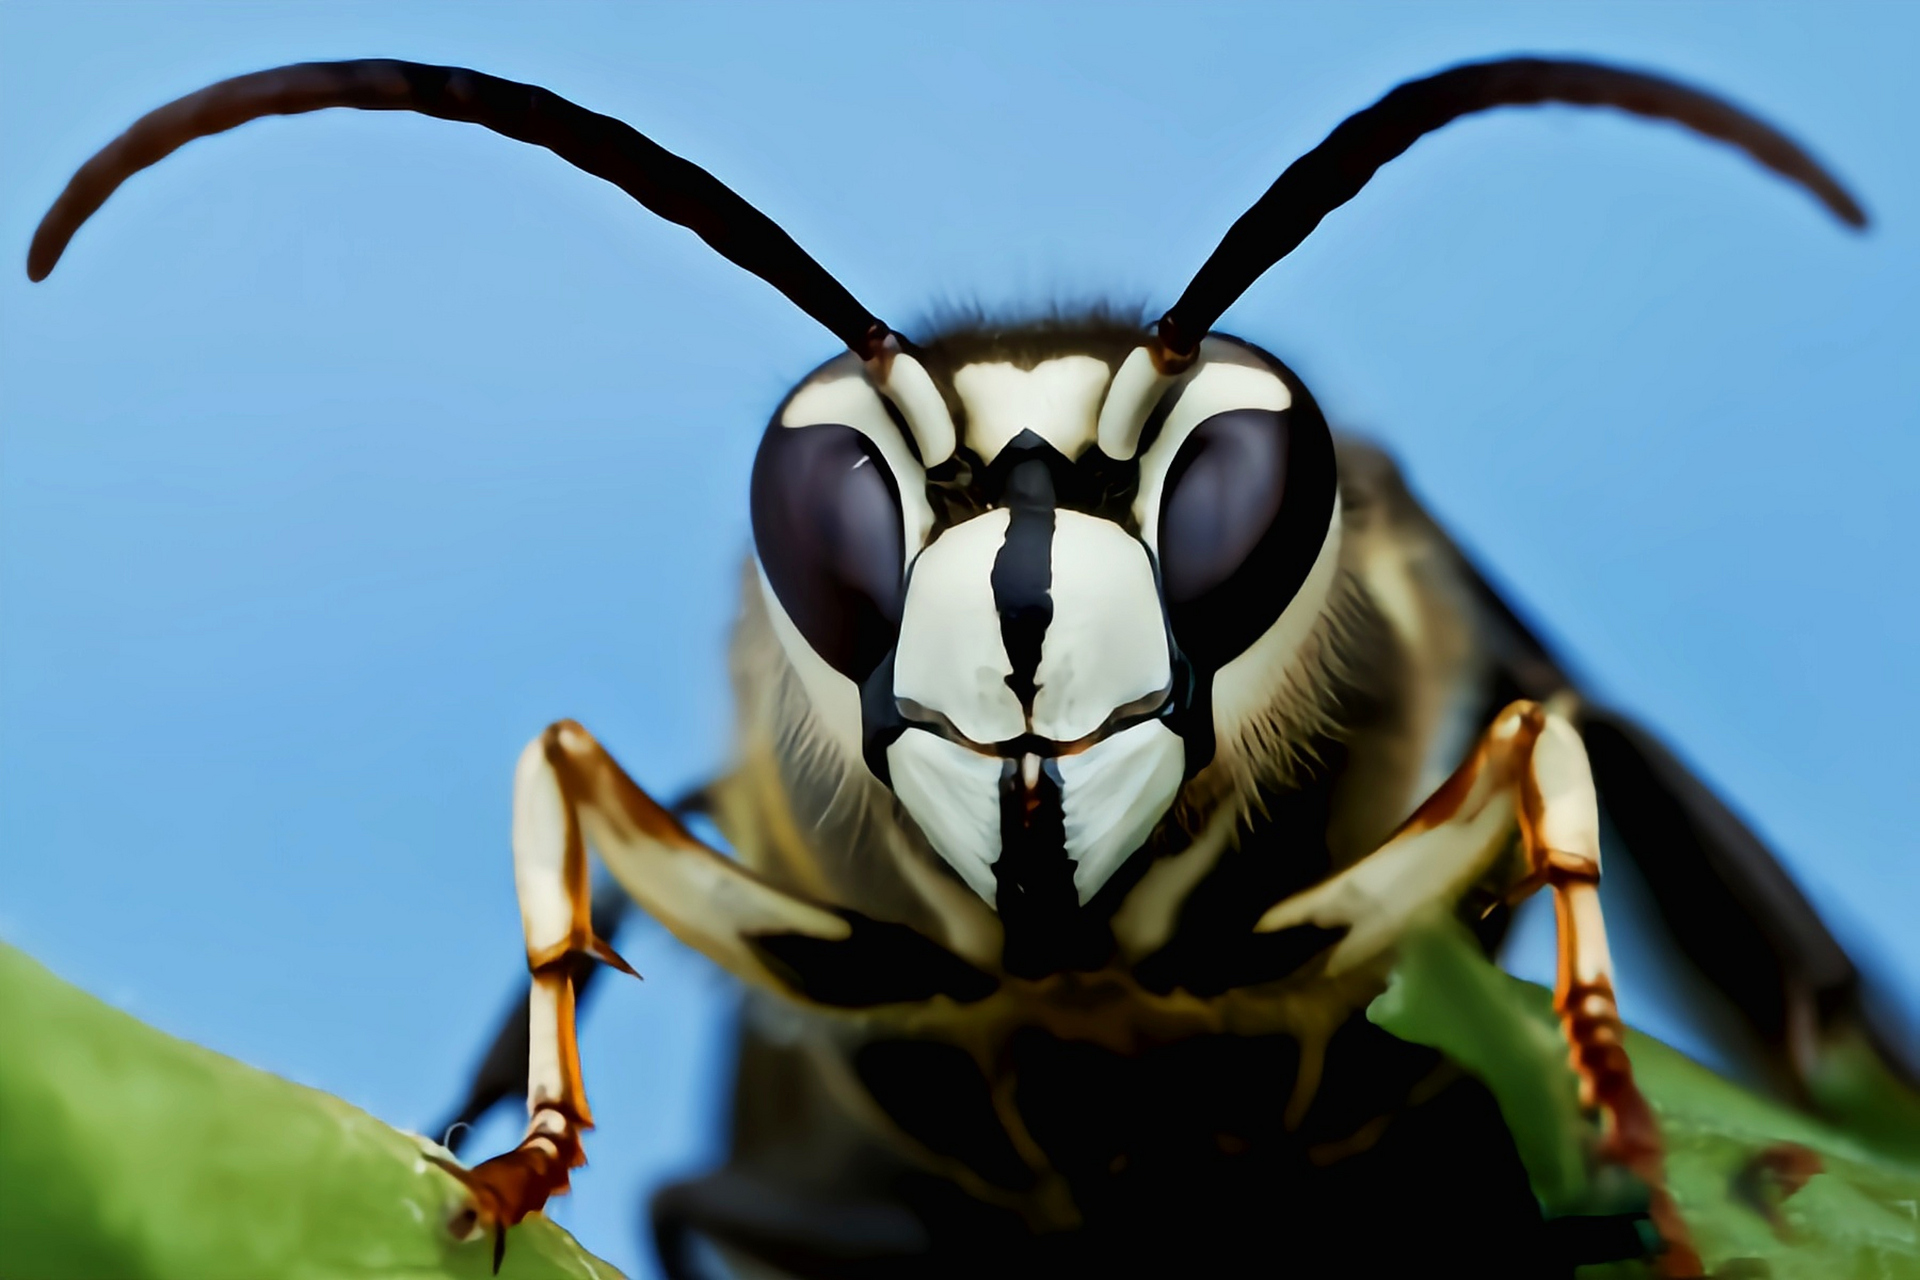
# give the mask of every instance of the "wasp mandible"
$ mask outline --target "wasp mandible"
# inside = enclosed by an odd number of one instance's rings
[[[792,389],[767,426],[751,476],[753,556],[734,644],[741,730],[735,767],[683,806],[658,804],[577,722],[557,722],[525,748],[514,779],[513,862],[532,979],[524,1028],[529,1129],[517,1148],[456,1173],[494,1237],[566,1188],[592,1123],[575,1042],[575,1002],[594,961],[625,969],[593,907],[591,852],[640,908],[748,985],[730,1163],[656,1201],[655,1226],[669,1272],[865,1276],[1096,1269],[1118,1276],[1244,1269],[1248,1258],[1390,1275],[1451,1252],[1495,1275],[1561,1274],[1596,1257],[1543,1217],[1485,1086],[1365,1020],[1410,929],[1452,912],[1494,943],[1506,908],[1538,890],[1553,895],[1559,931],[1558,1010],[1585,1101],[1604,1117],[1603,1155],[1643,1181],[1664,1272],[1697,1271],[1682,1216],[1664,1189],[1660,1132],[1626,1057],[1598,893],[1602,805],[1690,958],[1786,1080],[1812,1080],[1832,1044],[1865,1038],[1908,1083],[1915,1077],[1863,1002],[1859,973],[1766,848],[1642,728],[1589,699],[1411,495],[1386,455],[1332,431],[1302,380],[1268,351],[1211,328],[1224,310],[1396,156],[1453,119],[1501,107],[1565,102],[1671,121],[1742,150],[1857,228],[1866,216],[1842,186],[1790,138],[1717,97],[1651,74],[1580,61],[1515,58],[1456,67],[1397,87],[1295,162],[1243,216],[1153,326],[1101,311],[1031,323],[967,323],[909,338],[876,317],[772,221],[708,173],[627,126],[540,89],[463,69],[381,60],[300,64],[223,81],[154,111],[83,165],[40,226],[28,262],[38,280],[121,182],[187,142],[267,116],[341,107],[421,112],[538,145],[615,186],[779,290],[847,348]],[[686,808],[708,813],[732,855],[693,835]]]

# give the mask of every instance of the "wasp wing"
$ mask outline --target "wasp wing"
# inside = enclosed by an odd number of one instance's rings
[[[1700,981],[1685,983],[1719,1007],[1698,1009],[1708,1030],[1734,1057],[1761,1059],[1754,1065],[1792,1099],[1832,1110],[1852,1109],[1836,1095],[1838,1076],[1877,1065],[1920,1116],[1920,1058],[1904,1025],[1760,835],[1650,728],[1584,693],[1577,678],[1464,552],[1448,543],[1490,663],[1489,714],[1510,697],[1546,698],[1570,692],[1580,698],[1577,716],[1612,839],[1607,850],[1610,872],[1620,864],[1645,887],[1652,927]]]

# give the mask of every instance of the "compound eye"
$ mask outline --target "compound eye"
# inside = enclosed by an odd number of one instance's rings
[[[895,479],[872,441],[850,426],[827,424],[791,428],[776,425],[765,434],[755,460],[751,484],[751,517],[756,550],[767,577],[784,610],[811,648],[833,668],[860,684],[896,643],[903,596],[903,516]]]
[[[1327,534],[1332,514],[1335,473],[1330,434],[1313,403],[1297,390],[1292,409],[1234,409],[1205,418],[1184,440],[1169,469],[1160,515],[1157,540],[1162,582],[1174,638],[1190,661],[1215,671],[1242,652],[1272,626],[1303,583]]]

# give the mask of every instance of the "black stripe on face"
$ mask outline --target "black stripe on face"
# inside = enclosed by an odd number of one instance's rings
[[[1005,761],[1001,790],[1001,854],[994,864],[997,909],[1005,929],[1003,964],[1009,972],[1032,979],[1068,968],[1097,968],[1112,944],[1088,938],[1066,846],[1060,776],[1052,760],[1028,757]],[[999,500],[1009,513],[1007,532],[992,569],[991,583],[1011,672],[1004,678],[1030,719],[1037,690],[1036,677],[1047,629],[1053,619],[1051,545],[1055,527],[1056,493],[1051,470],[1042,456],[1031,456],[1012,465]]]
[[[993,867],[997,885],[996,908],[1004,927],[1002,966],[1014,975],[1033,979],[1068,970],[1098,970],[1111,955],[1114,940],[1104,916],[1082,910],[1074,880],[1075,863],[1067,855],[1060,772],[1053,760],[1028,757],[1006,760],[1001,783],[1001,852]]]
[[[1001,852],[994,864],[997,910],[1005,930],[1002,963],[1008,972],[1033,979],[1061,971],[1099,969],[1113,953],[1113,937],[1104,917],[1082,910],[1066,845],[1061,777],[1054,760],[1031,755],[1006,760],[1001,783]],[[1004,680],[1031,719],[1044,640],[1053,617],[1051,549],[1056,525],[1057,492],[1051,459],[1060,455],[1032,432],[1023,432],[1001,454],[1010,464],[997,502],[1010,513],[1007,531],[990,576],[1010,671]]]
[[[1006,536],[991,573],[991,584],[1001,625],[1002,638],[1012,670],[1004,680],[1030,715],[1036,693],[1035,678],[1047,629],[1054,615],[1051,594],[1051,544],[1055,526],[1055,492],[1051,473],[1045,462],[1035,457],[1013,467],[1002,500],[1010,515]]]

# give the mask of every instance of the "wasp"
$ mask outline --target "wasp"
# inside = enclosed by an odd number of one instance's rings
[[[532,143],[609,182],[777,289],[844,346],[774,408],[750,476],[753,541],[732,655],[740,724],[735,766],[696,796],[663,806],[575,721],[556,722],[524,749],[514,778],[513,861],[531,981],[523,1018],[496,1050],[462,1116],[523,1083],[531,1120],[518,1147],[455,1173],[471,1193],[466,1225],[495,1237],[566,1190],[592,1122],[576,1048],[576,1007],[596,964],[628,969],[606,939],[627,900],[746,984],[729,1162],[655,1200],[655,1233],[669,1274],[844,1276],[1271,1271],[1401,1274],[1450,1256],[1488,1275],[1565,1275],[1582,1263],[1650,1255],[1664,1275],[1698,1274],[1684,1219],[1665,1188],[1659,1127],[1626,1054],[1598,890],[1603,807],[1680,949],[1741,1027],[1751,1056],[1805,1097],[1838,1046],[1865,1044],[1908,1087],[1917,1076],[1866,998],[1861,974],[1764,845],[1645,729],[1590,698],[1413,497],[1387,455],[1331,429],[1306,385],[1274,354],[1212,327],[1226,308],[1425,133],[1491,108],[1565,102],[1674,122],[1743,151],[1857,228],[1866,214],[1798,144],[1733,104],[1663,77],[1590,62],[1513,58],[1455,67],[1396,87],[1290,166],[1239,220],[1155,324],[1095,310],[1031,323],[966,322],[909,338],[879,319],[765,215],[700,167],[549,91],[464,69],[382,60],[299,64],[226,80],[152,111],[79,169],[34,236],[28,274],[40,280],[120,182],[186,143],[260,118],[340,107],[426,113]],[[1644,1215],[1545,1220],[1488,1088],[1433,1050],[1398,1040],[1365,1019],[1413,929],[1451,914],[1494,947],[1511,906],[1537,891],[1554,898],[1560,962],[1555,1000],[1584,1102],[1600,1119],[1599,1156],[1645,1186]],[[730,853],[693,834],[693,810],[711,817]],[[595,905],[593,854],[618,886]]]

